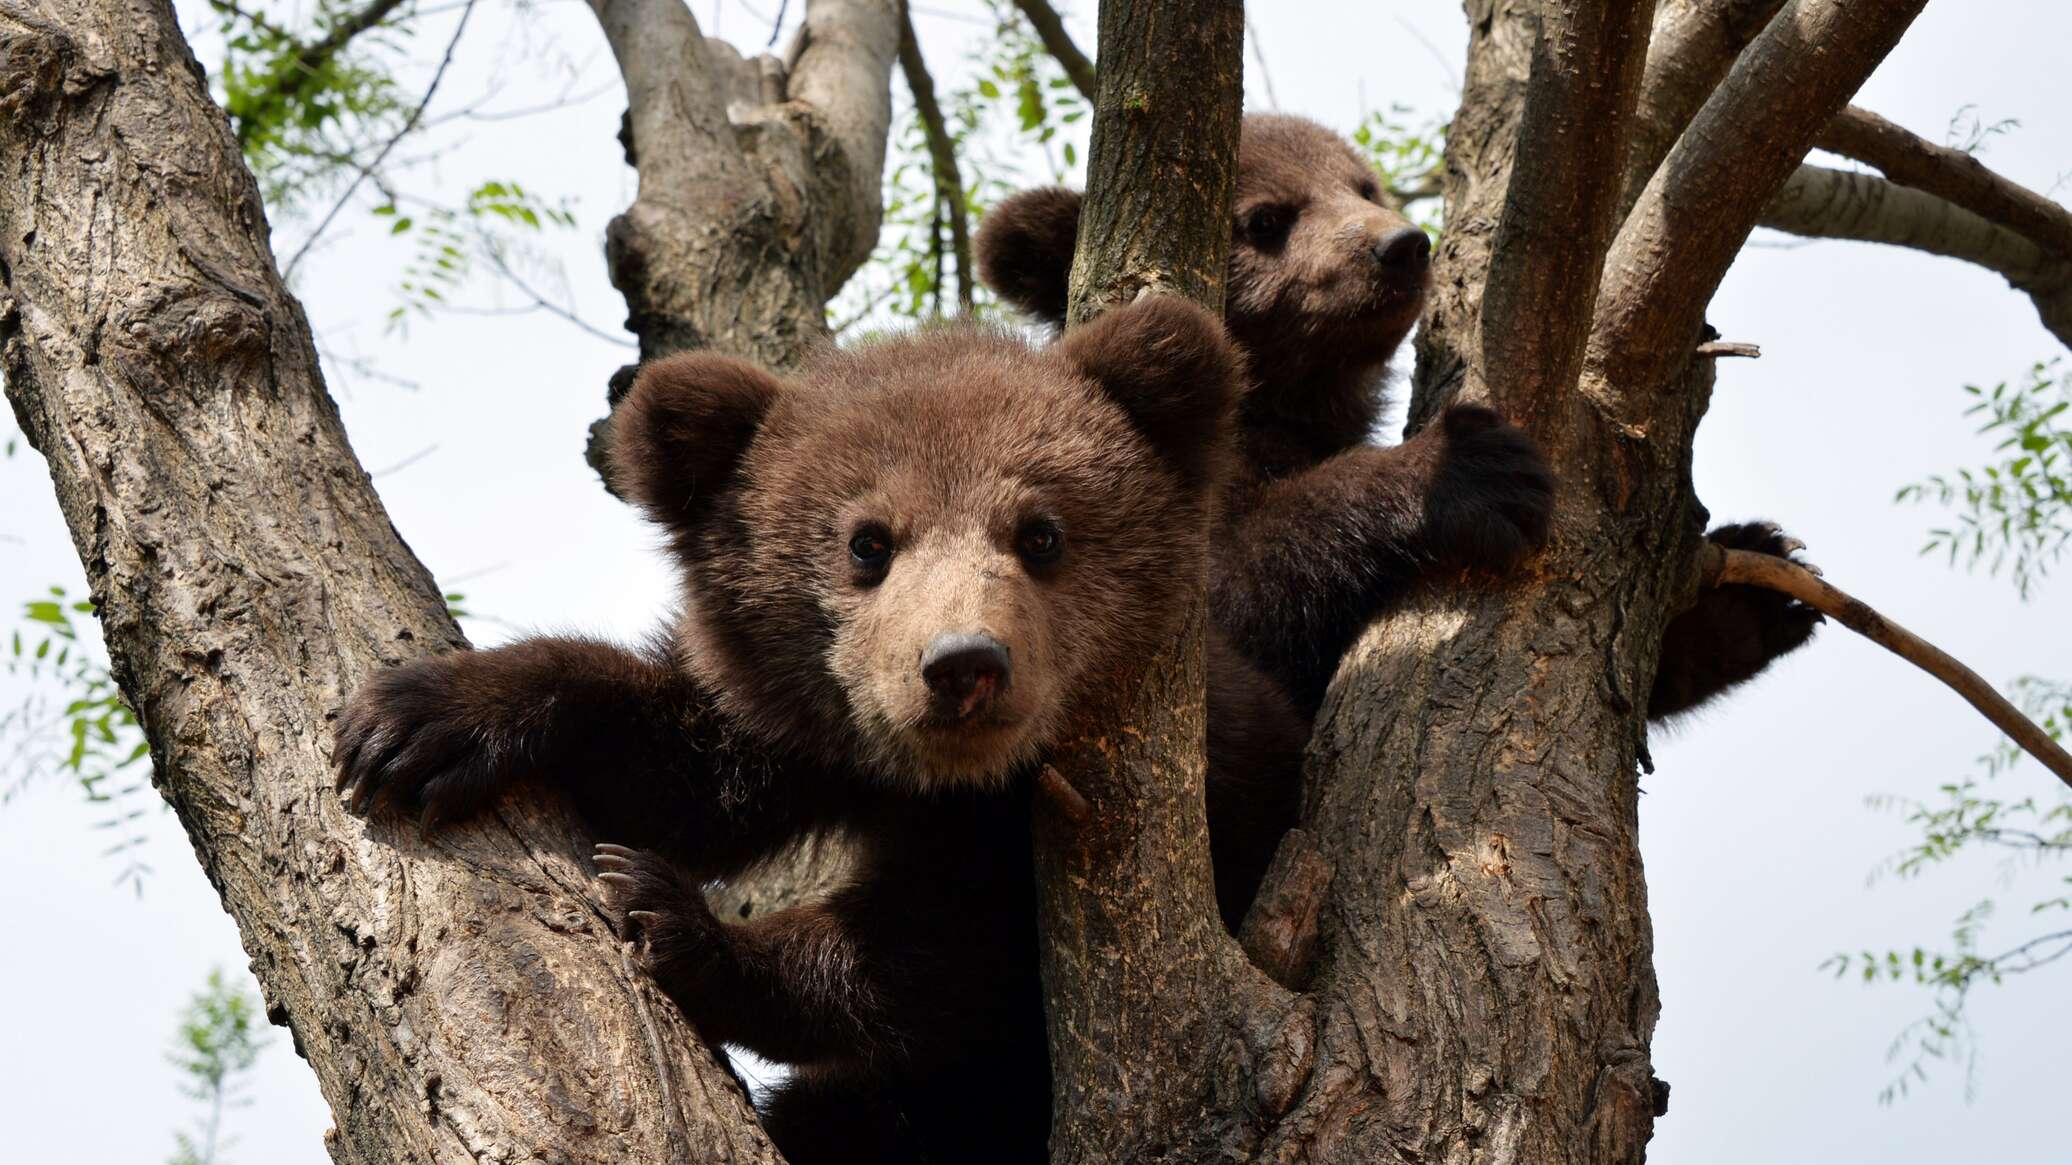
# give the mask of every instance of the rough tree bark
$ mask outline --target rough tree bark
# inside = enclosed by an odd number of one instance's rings
[[[813,0],[786,58],[744,58],[724,41],[705,38],[684,0],[590,0],[627,86],[626,148],[640,178],[635,202],[607,228],[607,260],[614,285],[624,294],[643,360],[707,346],[775,367],[790,366],[810,345],[826,340],[825,304],[875,247],[882,211],[882,172],[891,113],[890,70],[899,48],[901,20],[897,0]],[[601,422],[591,440],[591,462],[604,470]],[[612,403],[630,384],[630,367],[613,378]]]
[[[1206,620],[1206,514],[1196,571],[1183,590],[1189,611],[1180,640],[1139,672],[1126,695],[1058,747],[1052,763],[1084,801],[1041,807],[1035,829],[1040,925],[1054,1088],[1053,1162],[1201,1161],[1240,1151],[1256,1141],[1249,1067],[1255,1048],[1271,1039],[1294,998],[1251,966],[1219,922],[1212,885],[1203,797],[1204,712],[1201,632]],[[1071,324],[1083,323],[1110,306],[1148,295],[1176,293],[1221,312],[1242,97],[1243,6],[1235,0],[1184,0],[1148,5],[1109,0],[1099,8],[1101,59],[1089,158],[1089,174],[1068,299]]]
[[[0,0],[0,361],[21,428],[45,457],[94,594],[116,673],[152,744],[155,777],[242,934],[272,1020],[290,1027],[338,1121],[327,1145],[337,1162],[776,1160],[734,1080],[625,957],[591,898],[578,830],[553,809],[521,803],[433,843],[349,818],[329,791],[330,720],[341,695],[385,661],[463,644],[433,581],[398,538],[348,445],[321,380],[305,316],[278,278],[257,191],[165,2]]]

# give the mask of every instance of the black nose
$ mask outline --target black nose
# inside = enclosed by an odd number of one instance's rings
[[[934,637],[922,654],[920,664],[922,675],[943,710],[959,718],[966,717],[985,706],[1008,682],[1011,669],[1008,649],[996,639],[986,635],[943,633]]]
[[[1430,253],[1430,239],[1421,228],[1407,227],[1390,233],[1374,245],[1373,254],[1388,275],[1400,279],[1416,279],[1423,275],[1428,265]]]

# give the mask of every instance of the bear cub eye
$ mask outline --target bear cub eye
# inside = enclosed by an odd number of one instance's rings
[[[1380,197],[1380,188],[1376,180],[1370,177],[1362,180],[1358,187],[1358,195],[1366,201],[1379,203]]]
[[[1061,555],[1064,545],[1064,533],[1055,522],[1049,519],[1034,519],[1025,524],[1017,534],[1017,551],[1022,558],[1031,565],[1045,565],[1056,561]]]
[[[1244,217],[1243,226],[1246,237],[1256,247],[1271,249],[1278,246],[1284,242],[1296,218],[1296,213],[1293,208],[1277,205],[1271,205],[1254,209]]]
[[[889,561],[893,548],[890,532],[881,525],[869,524],[858,529],[851,538],[848,545],[849,552],[856,565],[867,575],[882,574]]]

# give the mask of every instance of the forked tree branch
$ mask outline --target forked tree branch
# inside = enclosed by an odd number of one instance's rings
[[[1743,49],[1757,36],[1783,5],[1785,0],[1664,0],[1657,6],[1623,180],[1622,212],[1629,209],[1679,136],[1731,68]]]
[[[1712,93],[1643,190],[1612,248],[1589,355],[1616,394],[1659,392],[1685,361],[1708,301],[1768,202],[1800,163],[1817,129],[1838,113],[1925,6],[1926,0],[1791,0],[1740,56],[1724,81]]]
[[[2068,785],[2072,785],[2072,756],[2041,728],[2000,695],[1981,676],[1939,648],[1886,618],[1868,605],[1833,586],[1803,566],[1781,557],[1748,551],[1726,549],[1709,542],[1701,549],[1700,569],[1708,585],[1735,584],[1756,586],[1786,594],[1816,609],[1921,668],[1957,692],[2022,748]]]
[[[1071,37],[1056,9],[1045,0],[1015,0],[1016,5],[1028,20],[1045,48],[1060,65],[1079,92],[1090,102],[1096,99],[1097,85],[1095,65],[1078,47]]]
[[[1900,246],[1970,262],[1996,272],[2033,300],[2043,325],[2067,347],[2072,347],[2072,265],[2024,235],[1929,193],[1866,174],[1805,165],[1795,171],[1762,214],[1759,225],[1807,237],[1844,239]]]
[[[915,37],[909,6],[902,0],[899,61],[925,135],[938,202],[946,205],[958,282],[958,304],[965,313],[972,309],[974,277],[965,191],[957,158],[957,152],[935,92],[934,83]]]
[[[1992,171],[1970,153],[1930,142],[1868,110],[1851,106],[1832,119],[1814,142],[1820,148],[1873,166],[1894,182],[1935,195],[1991,221],[2018,231],[2063,261],[2072,262],[2072,214],[2065,207]]]

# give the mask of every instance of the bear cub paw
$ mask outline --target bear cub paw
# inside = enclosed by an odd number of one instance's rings
[[[1546,543],[1553,511],[1555,478],[1552,469],[1532,438],[1486,407],[1456,404],[1445,411],[1438,427],[1442,442],[1427,504],[1427,525],[1432,555],[1450,565],[1505,573]]]
[[[633,944],[643,969],[661,980],[686,969],[686,961],[715,954],[726,939],[699,886],[659,854],[601,842],[595,846],[593,857],[602,891],[602,902],[620,937]]]
[[[474,814],[490,800],[506,780],[499,758],[509,755],[495,724],[486,722],[461,694],[467,690],[466,675],[476,653],[464,652],[412,662],[379,675],[356,691],[340,714],[336,732],[336,788],[354,813],[417,816],[427,832]]]

